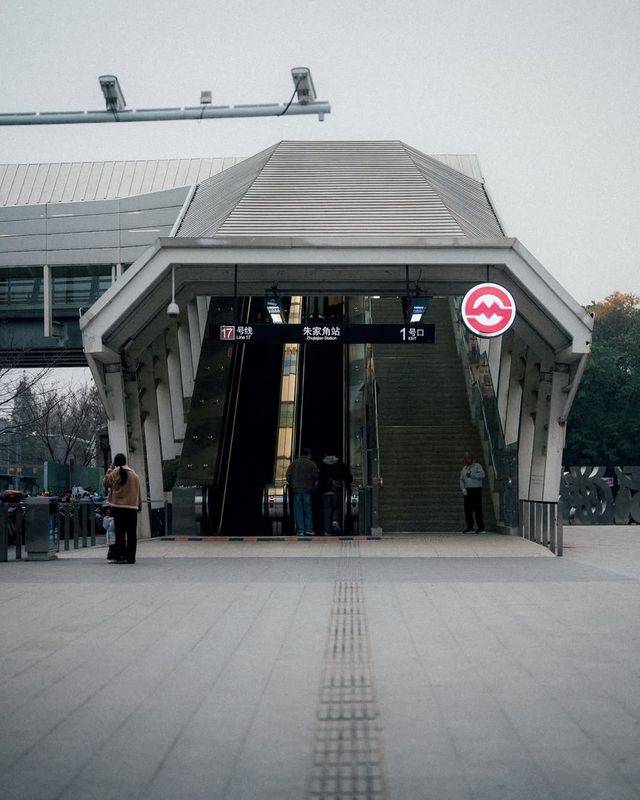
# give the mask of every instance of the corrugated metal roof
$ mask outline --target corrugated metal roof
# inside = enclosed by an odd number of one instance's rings
[[[228,215],[242,198],[271,156],[276,146],[272,147],[245,160],[234,168],[221,173],[199,184],[189,206],[188,213],[181,223],[178,235],[182,237],[210,237],[214,235]]]
[[[407,151],[414,163],[454,215],[467,235],[476,236],[503,236],[504,233],[486,194],[483,182],[461,173],[456,169],[405,145]]]
[[[200,183],[243,160],[239,157],[224,158],[176,159],[168,160],[84,162],[29,164],[0,164],[0,206],[9,206],[64,202],[72,202],[120,198]]]
[[[480,173],[475,157],[440,156],[436,159],[418,152],[397,141],[290,142],[284,141],[256,157],[250,169],[243,165],[231,168],[224,176],[224,187],[219,176],[202,183],[187,212],[177,235],[195,237],[225,237],[412,236],[454,237],[467,236],[495,237],[503,235],[480,181],[472,176]],[[457,163],[456,159],[465,163],[465,174],[446,164]]]

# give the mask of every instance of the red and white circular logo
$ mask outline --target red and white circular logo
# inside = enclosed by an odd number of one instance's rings
[[[469,290],[463,298],[461,309],[464,324],[472,333],[480,337],[489,338],[504,334],[514,322],[516,311],[515,301],[510,292],[500,285],[492,283],[482,283]]]

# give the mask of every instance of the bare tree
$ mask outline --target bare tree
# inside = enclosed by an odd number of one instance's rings
[[[31,435],[39,441],[48,461],[68,464],[72,459],[78,464],[84,466],[90,465],[96,458],[98,450],[97,433],[106,424],[106,417],[96,389],[93,385],[82,384],[74,387],[47,389],[40,385],[30,394],[31,402],[30,417],[32,421]]]
[[[29,394],[37,387],[41,386],[51,371],[49,367],[20,372],[11,367],[2,367],[0,371],[0,436],[18,429],[24,425],[28,425],[29,419],[17,419],[14,412],[16,404],[19,404],[22,398],[28,398]]]
[[[39,387],[44,386],[51,369],[50,367],[20,372],[8,366],[0,367],[0,470],[9,471],[18,466],[28,458],[32,459],[37,458],[33,441],[27,440],[26,435],[38,421],[39,410],[32,406],[32,393]]]

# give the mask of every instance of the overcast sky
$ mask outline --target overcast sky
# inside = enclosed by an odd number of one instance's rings
[[[640,44],[640,0],[258,0],[56,0],[1,0],[0,112],[102,109],[98,74],[117,74],[129,108],[197,106],[201,89],[212,89],[214,104],[287,102],[292,92],[291,66],[310,66],[319,99],[332,103],[332,112],[323,123],[309,117],[39,127],[0,127],[0,163],[26,162],[248,156],[282,139],[399,139],[426,153],[477,153],[492,197],[509,235],[517,237],[581,304],[600,298],[615,290],[640,292]]]

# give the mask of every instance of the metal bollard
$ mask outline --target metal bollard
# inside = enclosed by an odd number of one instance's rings
[[[90,539],[91,547],[95,547],[96,541],[96,507],[93,503],[90,507]]]
[[[48,497],[35,497],[25,499],[25,524],[27,556],[29,560],[48,560],[57,558],[58,541],[58,498]]]
[[[24,504],[22,503],[16,508],[16,537],[15,556],[16,560],[22,560],[22,549],[24,541],[25,529],[25,518],[26,510]]]
[[[8,508],[6,504],[0,502],[0,562],[4,562],[8,561]]]
[[[80,529],[80,517],[78,503],[74,502],[72,505],[73,513],[73,517],[74,549],[79,549]]]

